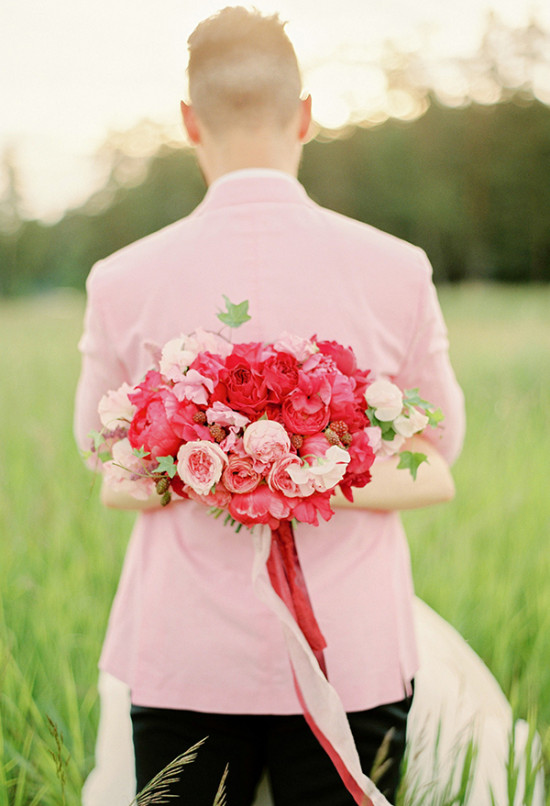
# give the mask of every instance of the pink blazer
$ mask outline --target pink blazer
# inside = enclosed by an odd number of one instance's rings
[[[82,372],[77,392],[76,432],[79,445],[88,447],[87,433],[98,427],[97,406],[100,396],[124,382],[137,382],[151,365],[148,343],[160,344],[198,327],[217,330],[223,293],[236,303],[248,298],[252,319],[238,331],[239,341],[274,340],[284,329],[305,337],[315,334],[354,347],[360,366],[393,378],[402,387],[414,387],[445,411],[444,429],[430,436],[450,462],[460,451],[464,427],[463,399],[448,359],[446,332],[425,254],[415,246],[315,205],[295,179],[274,171],[245,171],[227,175],[212,185],[193,214],[95,264],[87,282],[88,303],[82,340]],[[234,532],[192,501],[139,515],[129,545],[99,666],[130,685],[134,704],[218,712],[287,714],[300,712],[279,624],[252,591],[251,572],[253,552],[248,531]],[[349,712],[400,699],[418,667],[411,610],[413,593],[407,544],[398,514],[340,509],[331,521],[316,527],[298,525],[297,543],[314,609],[328,644],[326,655],[329,677]]]

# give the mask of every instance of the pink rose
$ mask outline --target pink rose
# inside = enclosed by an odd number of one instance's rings
[[[311,435],[323,430],[329,422],[330,416],[330,411],[326,400],[324,384],[311,385],[311,389],[296,388],[285,399],[282,405],[282,415],[284,424],[290,432],[302,435]],[[328,387],[328,399],[330,399],[330,387]]]
[[[368,386],[365,395],[367,403],[370,408],[374,409],[376,418],[381,421],[391,421],[401,414],[403,407],[403,396],[401,390],[394,384],[387,380],[381,379],[374,382]]]
[[[229,512],[234,519],[246,526],[252,526],[256,524],[267,524],[273,529],[278,528],[280,520],[287,520],[291,516],[292,507],[282,494],[272,491],[267,485],[261,484],[252,492],[240,495],[234,494],[228,508]]]
[[[293,481],[288,472],[289,467],[293,465],[301,466],[301,461],[295,454],[289,453],[276,460],[273,464],[267,478],[268,484],[271,490],[279,492],[288,497],[297,497],[301,495],[298,485]]]
[[[207,495],[220,479],[227,460],[226,456],[216,443],[199,440],[184,444],[180,448],[177,455],[177,472],[183,482],[200,495]]]
[[[262,464],[268,465],[289,452],[291,446],[290,439],[284,427],[274,420],[259,420],[247,426],[243,436],[243,444],[245,452]]]
[[[244,458],[234,455],[230,457],[222,475],[222,480],[226,488],[232,493],[242,494],[250,492],[257,487],[262,477],[254,469],[252,461],[248,456]]]

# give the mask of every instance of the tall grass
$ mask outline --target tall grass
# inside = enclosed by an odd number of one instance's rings
[[[77,806],[82,779],[91,767],[97,717],[96,671],[95,667],[132,520],[131,514],[102,510],[91,475],[82,467],[72,439],[72,406],[79,361],[76,345],[80,333],[83,305],[80,296],[60,296],[0,304],[0,612],[0,806]],[[547,544],[550,533],[550,497],[547,492],[550,445],[547,412],[550,395],[550,288],[464,288],[444,290],[441,296],[450,332],[454,365],[466,394],[470,424],[464,452],[455,469],[457,498],[452,504],[406,515],[418,593],[462,633],[493,671],[520,717],[534,716],[550,757],[550,555]]]

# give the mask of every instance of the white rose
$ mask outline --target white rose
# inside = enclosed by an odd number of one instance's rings
[[[393,426],[396,432],[406,438],[409,438],[423,430],[427,425],[429,421],[429,418],[414,407],[410,407],[408,415],[402,414],[397,417],[393,422]]]
[[[382,379],[376,381],[369,385],[365,393],[366,400],[369,407],[375,409],[375,414],[377,419],[384,422],[394,420],[397,416],[401,414],[403,407],[403,396],[401,390],[394,384],[387,380]]]

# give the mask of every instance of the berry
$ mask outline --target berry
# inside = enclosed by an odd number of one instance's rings
[[[171,494],[170,490],[167,490],[163,495],[161,502],[161,506],[163,507],[169,504],[171,500]]]
[[[291,443],[296,450],[298,450],[302,447],[303,443],[304,440],[302,436],[298,434],[292,434],[290,438]]]
[[[223,427],[218,424],[213,424],[209,426],[209,431],[214,440],[218,443],[224,440],[227,435],[227,433]]]
[[[352,435],[348,432],[347,432],[341,437],[341,441],[344,447],[348,449],[351,444],[353,439]]]
[[[324,432],[325,435],[328,441],[331,445],[335,445],[340,446],[341,444],[338,434],[329,427]]]
[[[164,495],[168,489],[170,484],[168,477],[162,476],[156,483],[156,492],[160,495]]]
[[[205,412],[201,410],[198,410],[193,416],[193,421],[198,424],[205,424],[207,420],[207,417]]]
[[[330,423],[329,426],[330,430],[334,431],[341,439],[346,433],[350,433],[347,425],[344,421],[340,420],[341,421],[335,421]]]

